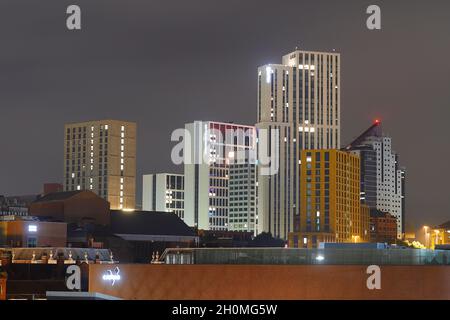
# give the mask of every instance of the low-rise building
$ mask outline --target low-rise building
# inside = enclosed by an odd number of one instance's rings
[[[450,221],[448,221],[444,223],[433,228],[432,228],[430,236],[431,248],[435,248],[436,246],[449,245],[450,245]]]
[[[12,196],[6,196],[0,195],[0,216],[8,216],[12,215],[19,216],[27,216],[29,213],[29,207],[31,203],[39,199],[40,195],[36,194],[34,195]]]
[[[69,224],[68,239],[68,245],[75,247],[98,248],[109,248],[121,262],[136,263],[149,263],[156,252],[162,253],[166,248],[189,247],[196,247],[198,244],[198,237],[194,230],[188,226],[177,215],[167,212],[110,210],[110,225],[106,226],[89,223]]]
[[[388,213],[383,212],[379,210],[373,209],[370,212],[370,238],[371,242],[395,243],[397,238],[397,221],[396,217]]]
[[[40,221],[34,217],[5,216],[0,221],[0,246],[5,247],[48,247],[52,246],[59,247],[65,247],[67,239],[67,224],[63,222]]]
[[[91,191],[83,190],[78,191],[71,191],[52,193],[45,195],[32,203],[30,206],[29,214],[33,216],[51,218],[54,220],[63,221],[69,223],[77,223],[84,220],[88,220],[100,224],[105,225],[109,224],[109,214],[110,204],[105,200]]]

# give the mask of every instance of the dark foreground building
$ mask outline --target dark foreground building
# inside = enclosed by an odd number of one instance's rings
[[[151,261],[153,252],[161,254],[166,248],[189,247],[196,247],[198,243],[198,237],[194,231],[188,226],[176,215],[172,213],[162,212],[137,211],[131,212],[127,212],[119,210],[111,210],[111,234],[124,240],[130,245],[134,262],[140,262],[147,263]]]
[[[88,223],[73,223],[68,225],[68,245],[74,247],[83,247],[106,248],[110,249],[121,262],[142,263],[149,263],[152,259],[152,255],[157,253],[161,254],[166,248],[189,247],[196,247],[198,243],[198,238],[194,231],[189,227],[175,214],[164,212],[110,210],[110,224],[106,226]]]
[[[44,196],[33,202],[30,206],[29,215],[39,217],[50,218],[56,221],[63,221],[69,223],[80,222],[78,221],[87,220],[97,224],[105,225],[109,224],[109,212],[110,206],[108,202],[91,191],[69,191],[65,192],[61,192],[51,193]]]
[[[65,281],[70,273],[69,267],[80,269],[81,292],[106,295],[123,299],[176,300],[247,300],[353,299],[450,299],[450,251],[385,248],[357,248],[353,244],[351,248],[300,249],[274,248],[175,248],[166,250],[157,263],[130,264],[117,262],[115,257],[109,257],[109,250],[94,249],[54,248],[61,251],[55,265],[53,256],[51,264],[48,248],[44,257],[42,250],[25,249],[23,253],[16,250],[13,262],[10,255],[1,261],[0,272],[6,272],[6,298],[19,298],[33,295],[46,299],[48,291],[78,292]],[[379,275],[379,281],[373,278],[374,273]]]
[[[371,242],[379,242],[392,244],[396,243],[397,237],[397,219],[389,213],[382,212],[373,208],[370,212],[370,238]]]

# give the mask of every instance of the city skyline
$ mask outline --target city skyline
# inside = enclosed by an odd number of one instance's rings
[[[256,123],[256,71],[258,66],[278,62],[280,54],[291,53],[296,45],[305,50],[329,51],[335,48],[341,55],[343,70],[342,79],[341,124],[341,147],[354,138],[376,118],[382,119],[386,132],[393,138],[395,150],[408,171],[406,220],[418,227],[424,224],[439,224],[447,219],[450,208],[447,183],[449,173],[423,170],[430,157],[425,153],[413,149],[419,144],[439,154],[432,166],[445,167],[448,150],[444,131],[448,110],[443,107],[450,101],[446,77],[450,66],[437,62],[448,54],[450,49],[444,44],[444,37],[433,33],[449,24],[439,12],[447,10],[445,4],[416,13],[409,17],[401,16],[402,5],[385,5],[383,30],[376,34],[364,29],[363,4],[344,8],[353,19],[342,21],[330,15],[339,5],[301,5],[297,8],[315,11],[317,21],[304,17],[301,22],[292,22],[294,15],[286,11],[288,18],[279,32],[270,32],[270,27],[282,22],[282,17],[264,26],[268,13],[264,9],[260,16],[252,13],[250,4],[230,6],[232,12],[212,12],[223,19],[216,22],[203,18],[185,32],[196,32],[209,23],[222,36],[220,41],[207,31],[183,41],[182,22],[169,27],[165,24],[164,36],[158,36],[153,29],[152,19],[157,19],[154,7],[134,6],[132,14],[119,12],[119,6],[114,2],[107,12],[112,17],[123,17],[116,25],[103,25],[93,17],[100,17],[97,6],[81,1],[81,6],[89,12],[89,18],[80,34],[72,35],[58,27],[59,22],[50,9],[59,10],[58,6],[30,5],[38,17],[10,14],[23,17],[17,23],[7,19],[1,22],[4,28],[19,24],[25,26],[15,34],[21,37],[21,46],[8,34],[0,60],[5,72],[0,78],[2,114],[8,121],[1,126],[0,135],[9,137],[14,131],[14,139],[5,139],[4,150],[8,156],[2,159],[0,171],[0,194],[10,195],[36,193],[44,182],[63,182],[62,138],[65,123],[105,118],[136,121],[138,126],[137,180],[144,174],[160,172],[182,172],[182,166],[173,166],[170,161],[170,132],[193,120],[229,121],[251,125]],[[240,9],[239,18],[252,20],[261,30],[239,21],[236,27],[222,20],[234,14]],[[48,32],[51,36],[38,46],[33,40],[34,32]],[[425,50],[434,50],[436,58],[419,64]],[[180,17],[182,11],[188,9],[190,14],[196,14],[194,9],[181,6],[175,10],[175,16]],[[42,24],[27,31],[27,24],[43,18]],[[1,6],[3,12],[19,12],[20,6],[13,5],[7,9]],[[148,46],[142,43],[149,34],[156,45]],[[138,33],[131,39],[125,39],[130,28]],[[421,39],[425,45],[417,46],[416,37],[434,34]],[[430,22],[420,27],[414,27],[415,20]],[[403,37],[404,45],[396,45],[395,37]],[[243,36],[236,35],[237,28],[244,28]],[[158,44],[168,45],[166,49],[157,49]],[[326,34],[335,29],[335,38]],[[172,36],[181,43],[166,40]],[[202,70],[214,63],[211,71]],[[45,146],[38,144],[38,140],[47,141]],[[139,181],[137,198],[141,199]],[[137,31],[133,19],[139,21]],[[309,26],[309,32],[299,30]],[[136,8],[145,9],[140,15]],[[114,34],[121,40],[116,44]],[[432,23],[431,16],[437,17]]]

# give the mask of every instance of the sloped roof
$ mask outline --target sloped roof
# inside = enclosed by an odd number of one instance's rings
[[[191,237],[196,236],[195,232],[187,225],[174,213],[150,211],[142,211],[126,212],[119,210],[111,210],[111,231],[115,234],[163,235],[178,236],[187,236]]]
[[[44,196],[33,202],[39,202],[58,201],[62,201],[68,199],[85,191],[77,190],[79,191],[71,191],[61,192],[51,193]]]
[[[442,224],[435,227],[435,229],[450,229],[450,220]]]
[[[382,129],[381,122],[377,121],[373,124],[366,130],[349,144],[345,147],[346,150],[350,150],[353,148],[360,146],[369,137],[374,137],[372,136],[378,137],[382,137]]]

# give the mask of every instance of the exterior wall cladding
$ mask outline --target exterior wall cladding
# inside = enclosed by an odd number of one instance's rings
[[[282,64],[269,64],[258,68],[257,126],[258,130],[264,129],[268,130],[275,129],[280,130],[277,139],[269,138],[269,145],[278,144],[279,170],[275,175],[262,175],[259,167],[258,180],[258,193],[260,197],[258,201],[259,225],[259,230],[269,232],[276,237],[287,239],[289,232],[293,231],[293,221],[294,215],[299,215],[300,205],[299,157],[301,150],[312,149],[339,149],[340,142],[340,54],[336,53],[297,51],[283,56]]]
[[[157,174],[149,174],[143,176],[143,205],[142,209],[145,211],[158,211],[171,212],[175,214],[180,218],[184,220],[184,175],[168,173],[159,173]]]
[[[355,140],[344,149],[359,155],[361,160],[361,200],[372,209],[376,209],[386,213],[392,214],[397,220],[397,239],[403,238],[405,231],[405,214],[406,204],[405,189],[406,169],[399,166],[399,157],[392,147],[392,141],[391,137],[384,135],[382,129],[381,122],[377,121]]]
[[[302,169],[301,174],[301,214],[294,217],[294,225],[295,233],[289,235],[289,245],[293,247],[317,247],[319,242],[369,242],[369,216],[366,207],[360,203],[360,162],[359,157],[348,152],[333,149],[329,150],[304,150],[301,154]]]
[[[136,167],[136,123],[116,120],[100,120],[65,124],[64,155],[64,191],[85,190],[90,190],[102,197],[110,203],[112,209],[135,209]]]
[[[414,266],[408,265],[392,266],[382,266],[382,285],[380,290],[368,290],[367,285],[367,266],[357,265],[281,265],[160,265],[145,264],[119,265],[123,279],[112,286],[110,282],[104,281],[101,277],[115,265],[99,264],[89,264],[89,291],[102,293],[126,299],[183,300],[253,300],[352,299],[374,300],[379,299],[450,299],[450,272],[448,267],[440,266]],[[419,282],[427,285],[417,286]]]
[[[242,178],[243,174],[235,172],[247,169],[247,175],[251,175],[251,162],[239,162],[237,156],[250,157],[256,148],[256,131],[254,126],[208,121],[197,121],[184,125],[191,138],[185,140],[191,144],[185,146],[185,150],[192,150],[190,158],[186,158],[184,169],[185,175],[185,197],[184,201],[185,209],[184,222],[190,226],[205,230],[237,230],[253,232],[255,228],[256,214],[256,182],[254,178],[246,179]],[[241,190],[250,190],[250,197],[236,201],[236,184],[240,184]],[[230,201],[230,188],[231,192],[231,198],[232,216],[229,215]],[[249,221],[246,226],[244,220]]]

